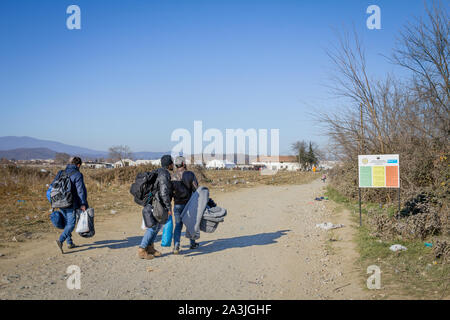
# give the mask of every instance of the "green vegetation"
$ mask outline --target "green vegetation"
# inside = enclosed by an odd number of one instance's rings
[[[386,213],[393,214],[393,208],[381,209],[375,203],[363,204],[363,226],[357,228],[355,239],[360,257],[358,261],[360,265],[362,278],[367,278],[366,271],[368,266],[375,265],[379,266],[382,272],[381,280],[382,288],[373,292],[377,298],[403,299],[407,297],[421,299],[439,299],[448,298],[450,293],[450,267],[444,257],[436,258],[435,249],[425,246],[425,242],[435,244],[435,236],[424,240],[404,239],[400,237],[383,238],[374,234],[373,227],[369,222],[368,212],[372,215]],[[359,225],[359,209],[358,202],[350,200],[331,187],[328,187],[326,194],[330,199],[343,206],[350,211],[355,222]],[[392,244],[399,244],[405,246],[408,250],[399,252],[393,252],[389,249]]]

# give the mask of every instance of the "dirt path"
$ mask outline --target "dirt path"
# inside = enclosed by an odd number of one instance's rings
[[[159,236],[155,247],[163,252],[163,256],[149,261],[137,259],[136,254],[143,232],[140,228],[141,218],[138,206],[133,207],[128,213],[120,212],[114,218],[96,225],[96,236],[91,239],[84,239],[74,234],[74,240],[80,247],[62,256],[55,245],[56,233],[47,235],[42,239],[24,243],[15,243],[1,249],[4,256],[0,257],[0,299],[365,299],[369,296],[367,290],[363,290],[364,279],[359,278],[354,262],[357,257],[351,239],[352,229],[349,225],[349,218],[343,212],[338,215],[331,212],[332,203],[314,201],[314,197],[323,195],[321,180],[306,185],[292,186],[264,186],[232,192],[212,195],[217,204],[228,209],[228,216],[213,234],[201,234],[201,248],[192,251],[187,248],[188,240],[182,236],[182,254],[178,256],[171,255],[171,248],[160,248]],[[71,265],[78,265],[81,269],[81,290],[70,290],[66,288],[67,268]],[[326,221],[343,223],[346,227],[329,232],[318,229],[315,225]],[[329,242],[330,237],[339,241]]]

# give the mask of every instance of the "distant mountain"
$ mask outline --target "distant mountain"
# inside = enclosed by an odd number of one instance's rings
[[[53,141],[43,140],[33,138],[29,137],[5,136],[7,137],[0,137],[0,150],[9,150],[27,148],[44,148],[52,150],[56,152],[69,154],[73,156],[105,157],[109,154],[104,151],[97,151],[89,149],[65,144]]]
[[[13,136],[6,136],[4,137],[0,137],[0,158],[3,157],[9,159],[23,160],[38,159],[53,159],[56,153],[66,153],[72,156],[81,156],[84,160],[93,159],[107,158],[109,153],[106,151],[99,151],[90,149],[47,140],[42,140],[25,136],[21,137]],[[148,160],[157,159],[166,154],[170,154],[170,152],[134,152],[132,156],[136,159]]]
[[[19,148],[11,150],[4,151],[0,151],[0,158],[5,158],[9,160],[22,160],[45,159],[54,159],[56,152],[52,150],[45,148]]]

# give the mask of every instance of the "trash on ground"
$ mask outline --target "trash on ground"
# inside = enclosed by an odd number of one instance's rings
[[[322,201],[321,198],[317,197],[316,199],[315,197],[315,201]]]
[[[316,227],[321,228],[325,230],[335,229],[344,227],[344,225],[342,224],[336,224],[336,225],[330,222],[325,222],[327,223],[317,224],[316,223]]]
[[[434,245],[431,243],[425,243],[423,244],[427,247],[431,247]]]
[[[392,245],[389,249],[394,252],[401,251],[406,251],[407,249],[407,248],[399,244],[394,244],[396,245]]]
[[[115,210],[111,210],[110,213],[114,215],[118,212]]]

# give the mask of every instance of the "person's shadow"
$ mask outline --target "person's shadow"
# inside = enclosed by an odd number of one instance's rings
[[[194,251],[186,253],[185,256],[190,257],[221,251],[229,249],[237,248],[241,248],[255,246],[259,246],[277,243],[276,240],[292,230],[282,230],[275,232],[267,233],[263,233],[252,235],[229,238],[200,242],[200,246]]]
[[[188,257],[196,256],[235,248],[240,248],[266,245],[276,243],[276,240],[292,230],[282,230],[277,232],[263,233],[252,235],[221,239],[200,242],[200,246],[194,251],[189,251],[183,254]],[[76,253],[95,249],[108,248],[113,250],[133,247],[137,247],[140,243],[142,239],[142,236],[135,236],[120,240],[112,240],[96,241],[91,244],[87,244],[81,245],[74,250],[66,251],[65,254]],[[155,242],[161,241],[161,235],[158,235]],[[185,235],[183,231],[182,236]]]
[[[137,247],[141,243],[143,236],[135,236],[133,237],[128,237],[124,239],[118,240],[110,240],[96,241],[90,244],[85,244],[77,246],[74,250],[69,251],[65,251],[65,254],[77,253],[90,250],[106,248],[113,249],[121,249],[133,247]],[[157,235],[155,242],[161,241],[161,235]]]

